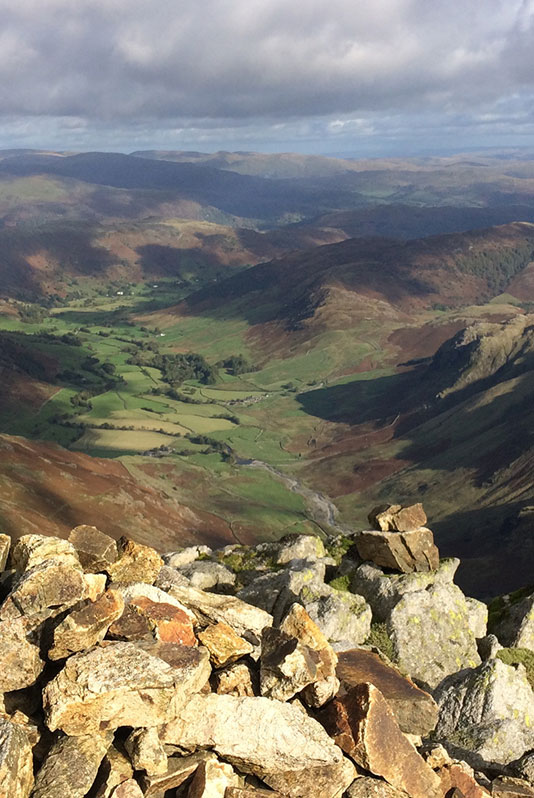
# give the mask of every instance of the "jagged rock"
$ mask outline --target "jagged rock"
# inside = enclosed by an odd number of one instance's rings
[[[298,535],[287,537],[278,542],[275,558],[276,565],[282,565],[290,562],[293,560],[307,560],[311,561],[324,558],[327,555],[323,543],[319,537],[308,535]]]
[[[255,579],[237,594],[242,600],[265,610],[273,615],[275,623],[279,623],[291,605],[298,600],[303,588],[307,587],[313,590],[319,589],[323,586],[326,569],[324,563],[306,561],[305,563],[292,561],[287,567],[281,570],[264,574]]]
[[[77,553],[73,545],[68,541],[55,537],[33,534],[21,536],[11,551],[11,566],[20,573],[50,560],[58,560],[77,568],[81,568]]]
[[[0,572],[3,572],[5,570],[11,546],[11,539],[9,535],[4,534],[0,534]]]
[[[6,620],[22,616],[35,617],[37,624],[49,616],[56,615],[74,605],[85,597],[86,585],[83,572],[79,564],[75,567],[66,556],[65,561],[61,560],[47,559],[25,570],[16,581],[10,593],[0,608],[0,620]]]
[[[272,625],[273,620],[271,615],[259,608],[245,602],[237,597],[204,592],[195,588],[187,587],[173,586],[168,593],[194,612],[200,624],[205,626],[211,623],[224,622],[234,629],[237,634],[255,645],[259,644],[262,631],[265,627]]]
[[[316,583],[310,586],[306,584],[300,592],[299,598],[309,615],[321,630],[336,651],[348,650],[361,644],[369,637],[372,617],[371,609],[363,597],[350,592],[337,590],[325,584]]]
[[[214,758],[205,761],[200,764],[195,773],[188,792],[188,798],[225,798],[227,787],[239,786],[239,778],[230,764],[220,762]]]
[[[151,728],[136,729],[131,733],[124,743],[125,749],[135,770],[143,770],[149,775],[154,775],[166,773],[168,769],[168,759],[164,749],[160,742],[158,733],[156,727],[149,727]]]
[[[410,798],[404,791],[398,790],[394,788],[385,781],[375,778],[362,776],[356,779],[346,792],[346,798]]]
[[[419,572],[408,574],[391,574],[385,575],[382,570],[375,565],[366,562],[357,568],[351,582],[351,591],[364,597],[371,607],[374,621],[385,621],[394,607],[405,594],[425,590],[431,585],[449,585],[453,583],[454,576],[459,565],[460,561],[452,558],[441,560],[437,571]]]
[[[107,578],[105,574],[101,574],[85,573],[84,577],[85,587],[83,598],[92,601],[96,601],[104,592],[106,588]]]
[[[145,727],[163,723],[174,717],[190,695],[203,687],[209,678],[210,669],[208,655],[204,649],[168,644],[177,658],[172,666],[160,658],[151,655],[130,643],[122,642],[110,642],[87,652],[76,654],[69,659],[62,670],[43,690],[43,702],[47,725],[52,731],[59,728],[69,735],[82,735],[104,729],[115,729],[120,726]]]
[[[196,561],[201,555],[210,556],[212,553],[212,549],[205,545],[194,545],[178,551],[172,552],[162,555],[165,565],[175,569],[188,565]]]
[[[515,647],[526,648],[534,651],[534,593],[513,604],[505,608],[500,621],[493,629],[501,644],[506,647]]]
[[[118,559],[118,550],[116,541],[93,526],[84,525],[80,525],[71,530],[68,540],[74,547],[76,551],[80,562],[85,572],[92,573],[97,573],[104,570]]]
[[[172,757],[168,759],[168,769],[166,773],[162,774],[145,775],[141,779],[141,783],[143,788],[143,792],[146,797],[162,795],[172,789],[178,787],[186,781],[197,769],[204,762],[217,759],[213,754],[201,752],[185,757]]]
[[[317,722],[292,705],[265,698],[254,698],[212,694],[208,695],[195,695],[179,713],[176,719],[162,727],[161,734],[162,742],[179,746],[184,749],[210,748],[244,772],[253,773],[261,778],[270,773],[278,773],[339,764],[342,758],[341,752]]]
[[[473,598],[465,596],[465,600],[468,610],[468,620],[470,628],[474,637],[478,639],[484,638],[486,636],[488,620],[488,608],[486,604]]]
[[[214,588],[231,587],[236,583],[236,575],[222,564],[205,560],[197,560],[187,565],[181,566],[177,571],[185,576],[191,586],[199,589],[206,590]]]
[[[4,718],[0,718],[0,796],[7,798],[28,798],[32,789],[34,782],[32,752],[28,736],[20,726]]]
[[[248,696],[254,696],[260,690],[255,691],[253,681],[253,675],[249,666],[244,663],[238,662],[214,673],[212,677],[212,684],[214,692],[221,694],[231,695],[239,697]]]
[[[166,592],[167,592],[174,586],[185,587],[189,586],[189,580],[177,570],[167,565],[163,565],[159,572],[154,584],[158,588]]]
[[[421,682],[434,688],[447,676],[464,668],[476,667],[480,662],[475,639],[469,623],[469,607],[462,592],[457,586],[437,583],[422,591],[406,593],[393,608],[387,620],[388,632],[394,647],[396,660],[402,669]]]
[[[84,798],[94,782],[102,760],[111,742],[111,735],[102,736],[98,734],[92,734],[83,736],[74,737],[64,736],[56,739],[37,774],[32,798]]]
[[[423,759],[401,731],[390,707],[378,689],[367,682],[352,688],[342,699],[336,699],[324,708],[319,715],[321,721],[341,748],[359,765],[375,775],[380,776],[397,789],[404,790],[413,798],[440,798],[440,779]]]
[[[363,682],[369,682],[379,689],[388,702],[403,733],[426,736],[435,728],[438,718],[438,707],[432,696],[419,688],[409,679],[401,674],[399,670],[387,664],[375,653],[361,648],[339,654],[337,673],[343,689],[347,692],[353,687]]]
[[[421,502],[407,507],[397,504],[386,504],[375,507],[368,515],[368,520],[374,529],[383,531],[400,532],[406,532],[426,526],[427,521],[427,517]]]
[[[439,552],[434,543],[433,533],[424,526],[410,531],[400,532],[379,531],[373,530],[363,531],[356,536],[355,543],[360,557],[381,567],[405,573],[436,570],[439,565]]]
[[[452,762],[443,766],[437,771],[440,778],[442,791],[445,796],[453,795],[455,790],[459,791],[464,798],[485,798],[491,794],[476,781],[474,771],[464,762]]]
[[[153,549],[135,542],[123,536],[117,543],[119,559],[105,567],[113,583],[132,584],[140,582],[154,583],[163,564],[163,560],[157,552]]]
[[[212,663],[217,668],[233,663],[242,656],[252,653],[253,647],[250,643],[241,637],[227,624],[223,622],[209,626],[198,635],[200,642],[208,649]]]
[[[534,784],[534,750],[525,754],[518,759],[510,763],[507,768],[507,773],[512,776],[520,778]]]
[[[53,660],[64,658],[72,654],[91,647],[102,640],[112,622],[122,615],[124,608],[124,600],[120,592],[110,589],[94,602],[89,602],[82,607],[68,614],[53,631],[53,646],[48,652],[48,657]]]
[[[499,777],[492,782],[492,796],[495,798],[534,798],[534,787],[524,780],[507,777]]]
[[[318,679],[318,654],[307,646],[301,645],[297,639],[286,634],[278,629],[267,628],[263,630],[262,639],[260,677],[260,689],[263,696],[281,701],[287,701],[313,682]]]
[[[143,798],[143,793],[138,783],[133,778],[125,781],[116,787],[114,789],[110,798]]]
[[[341,762],[336,765],[271,774],[264,776],[263,780],[270,786],[289,798],[333,798],[341,798],[356,776],[356,768],[349,759],[343,758]]]
[[[477,646],[480,657],[483,661],[495,658],[498,652],[503,648],[500,644],[496,636],[492,634],[477,639]]]
[[[460,672],[449,677],[437,690],[435,696],[440,708],[439,719],[435,734],[448,748],[450,744],[462,750],[477,755],[468,758],[467,754],[461,757],[474,766],[491,762],[506,764],[521,756],[524,752],[534,747],[534,729],[531,725],[531,720],[534,716],[534,694],[527,679],[523,666],[514,667],[496,659],[485,662],[478,668]]]
[[[96,790],[94,798],[110,798],[115,788],[123,782],[133,778],[133,769],[130,760],[115,745],[111,745],[104,757],[100,766],[95,782]]]
[[[140,597],[146,598],[153,602],[160,602],[172,605],[182,610],[189,618],[194,626],[196,622],[196,615],[176,598],[157,586],[144,583],[136,583],[121,587],[126,604]]]
[[[166,642],[192,646],[196,646],[197,642],[190,617],[187,612],[171,603],[160,601],[156,602],[144,596],[139,596],[131,599],[128,603],[123,614],[110,628],[110,636],[124,640],[137,640],[147,636],[152,636],[156,639]]]
[[[0,622],[0,692],[4,693],[23,688],[34,684],[44,668],[44,661],[41,659],[38,646],[33,644],[27,639],[24,618],[13,619]]]

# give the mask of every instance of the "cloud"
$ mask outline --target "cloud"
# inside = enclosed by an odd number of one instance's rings
[[[534,29],[534,0],[390,0],[355,3],[351,0],[303,0],[299,3],[275,0],[134,0],[0,0],[0,112],[8,129],[22,128],[31,118],[49,119],[49,131],[106,133],[128,131],[134,137],[150,128],[165,138],[173,132],[180,141],[193,131],[232,131],[245,126],[268,137],[279,137],[270,126],[282,124],[292,136],[309,119],[311,128],[325,136],[365,137],[381,127],[380,120],[400,115],[469,116],[498,112],[498,107],[516,98],[529,110],[534,79],[532,40]]]

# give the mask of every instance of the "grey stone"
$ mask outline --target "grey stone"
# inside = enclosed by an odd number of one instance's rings
[[[356,536],[355,543],[360,557],[381,567],[406,573],[437,570],[439,563],[439,552],[434,543],[433,533],[425,527],[421,527],[407,531],[379,531],[375,530],[363,531]]]
[[[299,598],[312,619],[321,630],[336,651],[342,651],[351,649],[363,643],[369,637],[372,617],[371,609],[363,597],[350,592],[337,590],[327,585],[319,583],[305,586],[300,591]]]
[[[324,558],[326,553],[322,540],[316,536],[304,535],[297,535],[286,538],[279,542],[276,557],[276,564],[281,565],[291,562],[293,560],[307,560],[311,561]]]
[[[312,563],[308,561],[304,564],[298,564],[295,568],[295,562],[290,563],[288,567],[277,571],[264,574],[255,579],[237,594],[242,600],[261,608],[273,615],[275,624],[279,622],[292,604],[299,600],[302,589],[306,587],[319,592],[324,584],[326,568],[324,563],[318,562]]]
[[[230,587],[234,585],[236,581],[236,575],[222,564],[204,560],[198,560],[187,565],[181,566],[178,570],[188,581],[191,586],[200,589],[205,590],[224,587]]]
[[[502,618],[493,630],[502,645],[506,647],[517,647],[526,648],[534,651],[534,593],[516,603],[509,606],[504,610]]]
[[[205,545],[194,545],[180,550],[161,555],[165,565],[176,569],[190,564],[198,560],[201,555],[208,556],[212,554],[212,549]]]

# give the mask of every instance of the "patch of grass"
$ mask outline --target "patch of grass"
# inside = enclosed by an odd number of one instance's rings
[[[376,622],[371,624],[371,630],[369,636],[365,642],[367,645],[376,647],[386,655],[390,661],[395,662],[395,654],[393,644],[387,632],[387,628],[385,623]]]
[[[527,678],[532,688],[534,689],[534,651],[523,648],[504,648],[497,652],[497,658],[506,664],[511,665],[521,664],[525,666]]]
[[[331,587],[337,590],[346,592],[350,592],[350,575],[346,574],[335,578],[329,583]]]

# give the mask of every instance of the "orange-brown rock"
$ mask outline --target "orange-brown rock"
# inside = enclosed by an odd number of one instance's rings
[[[425,526],[427,522],[427,517],[421,502],[407,507],[398,504],[377,506],[368,514],[368,519],[373,528],[378,530],[385,531],[407,532]]]
[[[394,787],[408,793],[411,798],[441,798],[440,779],[423,759],[401,731],[393,713],[386,700],[373,684],[364,683],[350,689],[343,698],[332,701],[317,716],[338,745],[359,765],[375,775],[380,776]]]
[[[355,539],[355,544],[359,555],[363,560],[371,562],[380,567],[406,573],[435,570],[439,567],[439,552],[434,543],[433,533],[425,527],[403,532],[395,532],[371,530],[360,532]]]
[[[465,762],[454,762],[444,766],[437,771],[441,781],[443,796],[449,796],[456,789],[460,791],[464,798],[486,798],[491,794],[476,781],[473,770]]]
[[[392,709],[402,731],[406,733],[425,736],[435,728],[438,718],[438,706],[429,694],[418,687],[395,667],[387,664],[376,653],[363,649],[354,649],[338,653],[337,674],[344,692],[363,682],[369,682],[379,689]]]
[[[90,573],[97,573],[105,570],[118,559],[118,550],[116,541],[93,526],[81,525],[76,527],[70,532],[68,540],[75,548],[84,571]]]
[[[117,590],[109,589],[93,602],[87,602],[83,607],[68,614],[54,630],[53,635],[53,644],[47,655],[50,659],[55,660],[67,657],[74,653],[90,647],[103,640],[107,630],[113,621],[120,617],[124,609],[124,600],[121,593]]]
[[[139,640],[145,637],[152,637],[163,642],[176,643],[183,645],[196,646],[197,642],[190,617],[186,612],[170,603],[155,601],[145,596],[136,596],[129,601],[122,615],[110,628],[110,636],[115,639],[126,640]]]
[[[254,647],[247,641],[242,638],[227,624],[223,622],[218,622],[217,624],[211,625],[198,634],[199,641],[208,649],[212,664],[216,667],[222,667],[232,663],[241,657],[251,653]]]
[[[150,547],[137,543],[123,536],[117,543],[119,555],[119,559],[105,568],[113,583],[124,584],[134,584],[140,582],[150,584],[154,583],[163,564],[163,560],[155,550]]]

